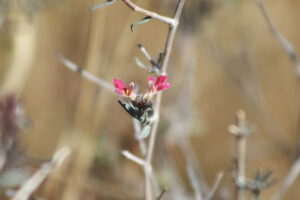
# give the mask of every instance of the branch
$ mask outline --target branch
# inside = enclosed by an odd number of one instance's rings
[[[157,19],[166,23],[169,24],[169,29],[165,45],[164,52],[164,56],[162,61],[161,72],[163,74],[165,74],[167,69],[175,36],[176,31],[179,23],[179,19],[182,11],[185,0],[179,0],[173,18],[166,17],[150,11],[144,9],[136,5],[129,0],[122,0],[125,4],[135,12],[137,12],[155,19]],[[154,111],[156,112],[155,120],[152,124],[151,135],[149,141],[148,150],[146,156],[146,164],[144,165],[145,173],[145,200],[153,200],[152,188],[151,184],[152,170],[152,165],[151,165],[153,154],[159,118],[160,106],[162,96],[160,92],[156,97],[156,102]],[[59,59],[69,68],[74,71],[77,71],[90,80],[105,88],[113,91],[110,86],[111,85],[106,85],[107,83],[96,77],[82,70],[78,67],[69,61],[64,58]]]
[[[297,77],[300,78],[300,65],[298,56],[294,48],[290,42],[280,33],[272,22],[266,9],[264,5],[263,0],[255,0],[256,4],[260,10],[263,16],[271,34],[272,34],[283,49],[288,55],[291,61],[294,66]]]
[[[161,200],[164,195],[167,191],[167,188],[163,188],[163,189],[160,194],[157,198],[156,200]]]
[[[210,191],[207,195],[204,200],[208,200],[212,199],[212,198],[216,191],[218,187],[219,186],[222,179],[224,175],[224,174],[223,172],[219,172],[217,176],[214,184]]]
[[[165,74],[167,69],[170,57],[173,44],[179,20],[185,1],[186,0],[179,0],[175,11],[174,18],[172,18],[176,21],[175,25],[170,25],[166,43],[165,45],[164,54],[162,65],[161,70],[162,68],[162,73]],[[156,102],[154,110],[155,111],[157,116],[155,121],[153,122],[152,126],[152,130],[151,130],[149,143],[148,150],[146,157],[146,161],[149,166],[151,166],[154,148],[157,131],[159,119],[160,108],[162,96],[162,93],[159,93],[156,97]],[[153,199],[152,194],[152,190],[150,182],[150,175],[148,175],[145,180],[146,188],[145,195],[145,199],[147,200],[151,200]]]
[[[271,200],[278,200],[282,198],[283,196],[288,190],[299,176],[300,174],[300,157],[298,157],[297,160],[295,160],[294,164],[293,164],[284,180],[282,186],[279,191],[272,196]]]
[[[288,55],[291,61],[294,66],[297,77],[300,78],[300,65],[298,56],[295,50],[290,42],[280,33],[272,22],[262,0],[255,0],[256,4],[260,10],[262,14],[271,33],[282,47],[283,49]],[[284,181],[282,186],[278,192],[273,195],[271,199],[274,200],[278,200],[282,198],[282,197],[287,191],[295,181],[298,177],[300,173],[300,157],[298,157],[298,158],[294,163],[291,168]]]
[[[160,67],[159,67],[157,62],[152,59],[152,58],[144,46],[140,44],[138,44],[138,47],[143,55],[144,55],[150,64],[151,64],[152,68],[151,70],[155,72],[158,76],[160,73]]]
[[[70,70],[78,73],[84,77],[85,78],[99,86],[109,91],[114,93],[114,89],[113,85],[107,82],[102,79],[97,77],[90,73],[84,70],[79,67],[74,63],[69,60],[62,55],[60,51],[58,51],[57,50],[56,55],[58,59],[58,60],[64,64],[66,68],[70,69]]]
[[[189,165],[186,163],[187,166],[186,167],[187,172],[189,181],[193,189],[194,193],[195,200],[203,200],[202,193],[200,189],[200,185],[198,179],[195,177],[197,177],[196,173],[194,169],[191,165]]]
[[[197,200],[202,200],[204,191],[205,191],[206,185],[204,184],[199,176],[199,167],[196,162],[197,160],[193,150],[191,147],[191,143],[187,137],[187,132],[182,132],[183,134],[178,140],[177,144],[180,151],[184,160],[188,177],[189,183],[193,189],[194,197]],[[181,128],[177,127],[177,129],[182,130],[187,130],[187,128]],[[180,123],[182,122],[177,122]]]
[[[245,112],[241,110],[239,110],[236,115],[236,124],[229,127],[229,132],[230,132],[234,135],[235,143],[235,168],[234,181],[236,190],[235,193],[235,198],[236,200],[240,200],[244,199],[243,195],[243,191],[242,191],[245,186],[246,179],[245,176],[246,154],[246,136],[251,132],[251,128],[248,124],[247,125]]]
[[[67,147],[63,147],[55,153],[52,159],[53,160],[42,165],[40,169],[27,180],[22,186],[13,198],[13,200],[27,200],[31,195],[41,184],[49,175],[52,171],[53,171],[67,158],[71,152],[69,148]]]
[[[145,165],[145,161],[142,159],[134,155],[128,151],[127,150],[123,150],[122,152],[121,150],[122,155],[126,157],[128,159],[138,164],[139,164],[139,165],[144,167]]]
[[[152,18],[157,19],[166,23],[173,27],[177,26],[178,22],[178,20],[171,18],[163,16],[154,12],[149,11],[142,8],[136,5],[132,2],[129,0],[122,0],[127,6],[135,12],[137,12],[147,16],[150,16]]]

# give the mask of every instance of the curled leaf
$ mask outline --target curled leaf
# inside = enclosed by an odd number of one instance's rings
[[[89,7],[89,11],[94,11],[94,10],[108,6],[116,2],[118,0],[108,0],[106,1],[91,7],[90,9]]]
[[[146,16],[146,17],[138,21],[131,24],[131,28],[130,26],[132,32],[133,32],[133,28],[137,25],[140,25],[148,22],[153,18],[149,16]]]

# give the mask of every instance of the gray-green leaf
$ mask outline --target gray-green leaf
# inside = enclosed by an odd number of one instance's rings
[[[102,8],[106,6],[108,6],[116,2],[118,0],[108,0],[104,2],[91,7],[90,9],[89,7],[89,11],[93,11],[97,9]]]
[[[140,60],[138,58],[134,58],[136,63],[139,67],[143,69],[149,70],[151,69]]]
[[[133,33],[133,28],[137,25],[143,24],[148,22],[153,18],[149,16],[146,16],[146,17],[138,21],[131,24],[131,30]]]
[[[150,125],[145,125],[147,126],[144,126],[142,130],[138,136],[139,139],[144,139],[148,137],[150,133],[151,127]]]

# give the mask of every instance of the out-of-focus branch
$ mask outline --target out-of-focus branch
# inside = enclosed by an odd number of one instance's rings
[[[288,55],[291,61],[294,66],[297,77],[300,78],[300,65],[298,56],[294,48],[290,42],[281,34],[272,22],[272,21],[264,5],[263,0],[255,0],[256,4],[260,10],[263,16],[271,34],[272,34],[283,49]]]
[[[66,68],[70,69],[70,70],[78,73],[84,77],[85,78],[89,80],[99,86],[111,92],[114,92],[114,88],[113,85],[107,82],[102,79],[97,77],[90,73],[84,70],[79,67],[74,63],[69,60],[62,55],[61,52],[57,51],[56,54],[56,55],[60,62],[62,62]]]
[[[163,188],[163,189],[160,194],[157,198],[157,200],[161,200],[164,195],[167,191],[167,188]]]
[[[194,196],[195,200],[203,200],[202,193],[200,189],[201,188],[199,182],[200,181],[196,178],[199,176],[197,176],[195,171],[193,167],[190,165],[189,164],[191,163],[186,163],[187,172],[189,181],[194,192]]]
[[[225,173],[222,172],[218,173],[218,174],[214,183],[210,191],[204,199],[204,200],[208,200],[212,199],[212,198],[221,182],[222,178],[223,178],[224,174]]]
[[[300,157],[298,157],[297,160],[295,160],[294,164],[293,164],[284,180],[282,185],[279,190],[279,191],[274,194],[271,199],[274,200],[280,200],[283,196],[288,190],[299,176],[300,174]]]
[[[245,174],[246,158],[246,136],[251,132],[251,128],[249,126],[246,121],[246,116],[244,111],[240,110],[239,110],[236,115],[236,124],[234,125],[229,126],[229,132],[230,132],[234,135],[235,143],[235,158],[234,160],[235,168],[233,176],[236,190],[235,191],[235,198],[236,200],[240,200],[244,199],[243,190],[245,186],[246,182]]]
[[[294,66],[297,77],[300,78],[300,65],[298,56],[294,48],[290,42],[280,33],[272,22],[271,18],[270,18],[268,13],[263,2],[263,0],[255,0],[256,4],[260,10],[262,14],[271,33],[282,47],[289,57]],[[293,164],[287,175],[284,180],[283,183],[278,192],[273,195],[271,199],[274,200],[278,200],[282,198],[282,197],[287,191],[299,176],[300,174],[300,158],[298,155],[298,157]]]
[[[142,166],[145,166],[145,161],[142,159],[134,155],[128,151],[126,150],[124,150],[121,152],[123,156],[124,156],[128,159]]]
[[[13,198],[13,200],[27,200],[30,196],[41,184],[49,175],[49,174],[53,171],[67,158],[71,152],[69,148],[70,147],[63,147],[55,153],[51,161],[42,165],[42,167],[30,178],[24,183],[21,188],[16,194]]]

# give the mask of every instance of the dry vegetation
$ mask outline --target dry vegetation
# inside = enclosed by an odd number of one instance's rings
[[[163,50],[168,28],[166,24],[156,20],[136,26],[131,33],[130,24],[144,17],[140,14],[133,12],[121,2],[92,12],[88,11],[90,7],[101,2],[90,0],[0,0],[0,87],[2,99],[13,96],[24,110],[21,119],[23,126],[16,129],[19,134],[18,143],[22,156],[21,166],[25,174],[34,174],[45,161],[51,171],[50,175],[32,196],[46,200],[57,199],[65,200],[94,199],[144,199],[144,174],[140,166],[123,157],[120,152],[124,149],[140,156],[139,145],[134,137],[134,130],[131,119],[117,103],[118,96],[111,93],[65,68],[54,53],[59,49],[64,56],[84,69],[110,83],[113,78],[137,82],[143,89],[147,74],[135,64],[134,58],[139,57],[143,62],[147,62],[135,44],[142,43],[154,58]],[[254,130],[247,136],[245,177],[250,180],[258,170],[263,172],[273,169],[272,178],[276,180],[272,186],[262,192],[261,199],[269,199],[282,188],[284,178],[299,155],[300,119],[300,81],[287,54],[269,31],[261,12],[253,0],[187,0],[181,18],[173,48],[168,70],[171,88],[164,92],[153,160],[153,170],[161,188],[168,188],[162,199],[199,199],[197,187],[206,197],[221,171],[224,175],[212,199],[234,199],[235,188],[232,178],[235,154],[235,140],[228,130],[228,125],[233,124],[237,110],[243,109]],[[299,19],[300,0],[266,0],[265,5],[273,22],[281,33],[292,43],[296,51],[300,53],[300,36]],[[177,2],[172,0],[138,0],[133,3],[166,16],[172,16]],[[57,160],[50,160],[56,149],[69,146],[72,153],[56,168]],[[281,199],[292,200],[300,199],[299,180],[298,178]],[[2,199],[7,188],[0,177]],[[191,177],[198,177],[197,181],[190,181]]]

